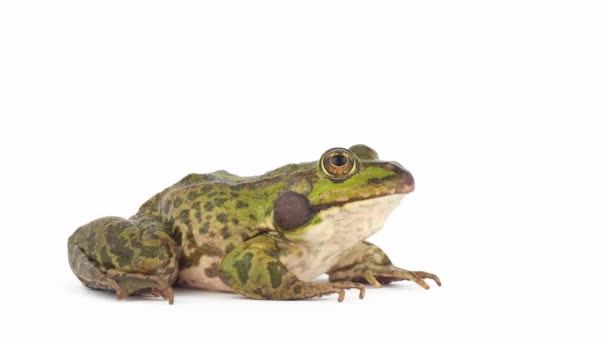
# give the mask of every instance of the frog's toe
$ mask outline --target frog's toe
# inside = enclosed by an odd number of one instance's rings
[[[125,298],[127,295],[127,293],[120,287],[116,289],[116,296],[117,300],[121,300]]]
[[[336,282],[330,283],[333,289],[333,293],[338,293],[338,302],[342,302],[345,297],[345,289],[359,289],[359,298],[362,299],[364,298],[366,290],[364,285],[359,283],[352,282],[346,281],[342,281],[340,282]]]
[[[375,279],[379,282],[383,284],[387,284],[391,282],[403,280],[413,281],[414,282],[425,289],[429,289],[430,287],[424,279],[432,279],[439,286],[441,286],[441,282],[437,276],[431,273],[420,271],[410,271],[394,267],[392,269],[375,273],[373,275]]]
[[[442,284],[438,276],[432,273],[430,273],[422,271],[415,271],[411,272],[413,273],[417,276],[423,279],[431,279],[439,286],[443,285]]]
[[[152,291],[155,296],[161,296],[163,299],[168,301],[171,306],[174,302],[174,291],[172,287],[168,287],[166,288],[154,288]]]
[[[383,287],[382,286],[382,284],[377,280],[372,271],[368,270],[364,273],[364,279],[371,285],[377,288]]]

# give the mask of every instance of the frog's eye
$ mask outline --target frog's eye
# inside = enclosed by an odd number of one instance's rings
[[[353,154],[349,150],[341,148],[335,148],[329,150],[322,156],[320,165],[324,174],[333,179],[345,179],[357,171],[357,162]]]

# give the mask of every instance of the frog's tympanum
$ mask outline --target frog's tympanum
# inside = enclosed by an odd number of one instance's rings
[[[283,300],[302,299],[337,293],[339,302],[344,299],[344,289],[359,289],[359,297],[363,299],[366,283],[377,287],[397,280],[411,280],[427,290],[430,286],[423,280],[428,277],[440,285],[440,280],[434,274],[395,267],[382,249],[364,240],[382,228],[386,218],[406,194],[414,190],[414,180],[411,174],[397,162],[379,160],[376,151],[364,145],[354,145],[350,149],[334,148],[324,153],[318,161],[298,164],[290,164],[256,177],[240,177],[222,170],[207,174],[191,174],[151,198],[129,219],[107,217],[95,220],[77,229],[68,242],[69,263],[74,273],[86,287],[115,291],[119,299],[132,294],[153,294],[173,303],[173,286],[177,284],[195,288],[236,292],[251,298]],[[329,275],[329,282],[313,282],[315,278],[324,274]]]

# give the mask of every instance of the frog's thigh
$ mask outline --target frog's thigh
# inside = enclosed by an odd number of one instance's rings
[[[328,283],[320,283],[301,281],[282,264],[278,258],[279,252],[275,239],[265,236],[260,236],[244,243],[230,252],[221,262],[219,275],[223,282],[237,292],[254,299],[276,299],[281,300],[310,298],[327,294],[337,293],[339,302],[344,299],[344,289],[358,288],[362,299],[365,291],[362,285],[350,282]]]
[[[92,288],[112,290],[116,291],[119,298],[132,293],[141,293],[169,289],[177,276],[178,268],[177,264],[178,250],[176,245],[170,237],[160,229],[160,223],[148,220],[128,220],[116,217],[106,217],[92,222],[79,228],[69,239],[68,244],[69,261],[75,275],[87,286]]]

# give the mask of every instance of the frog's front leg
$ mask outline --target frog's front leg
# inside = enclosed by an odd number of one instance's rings
[[[74,273],[84,285],[91,288],[115,291],[119,300],[130,294],[153,294],[157,296],[161,296],[173,304],[173,292],[172,285],[177,279],[179,250],[176,244],[166,231],[162,223],[154,218],[140,216],[136,216],[128,220],[117,217],[106,217],[91,222],[79,228],[68,240],[68,253],[70,265]]]
[[[219,275],[223,282],[236,292],[255,299],[289,300],[311,298],[334,293],[338,293],[338,301],[343,301],[346,289],[354,288],[359,289],[359,297],[364,298],[365,290],[363,285],[348,281],[344,281],[329,283],[321,283],[301,281],[282,264],[279,259],[279,250],[276,240],[268,236],[259,236],[240,245],[224,257],[220,265]]]
[[[378,247],[368,242],[364,241],[357,245],[334,266],[328,273],[330,282],[350,280],[351,281],[367,283],[377,287],[381,287],[381,285],[396,281],[405,280],[413,281],[427,290],[429,286],[423,279],[433,279],[437,285],[441,287],[441,281],[435,274],[419,271],[410,271],[396,267],[391,262],[387,255]]]

